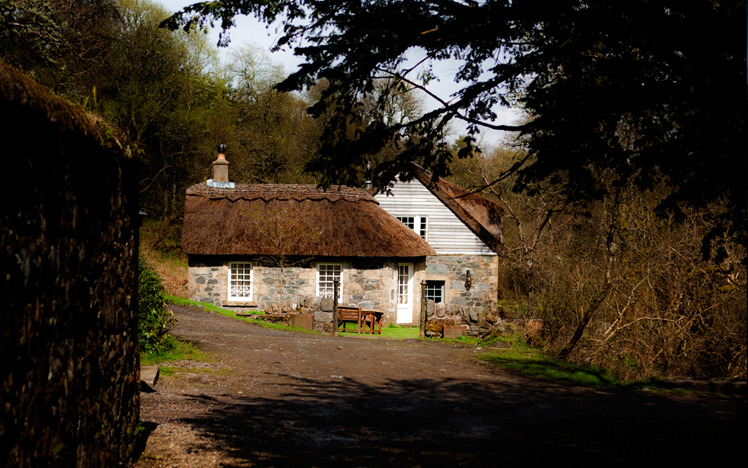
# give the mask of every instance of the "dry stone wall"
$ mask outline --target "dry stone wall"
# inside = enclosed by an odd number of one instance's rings
[[[139,362],[137,350],[137,183],[131,162],[115,140],[80,110],[57,98],[18,73],[0,64],[0,107],[5,118],[0,133],[3,150],[4,177],[0,187],[0,263],[3,267],[0,295],[0,466],[116,466],[129,461],[134,453],[139,410]]]
[[[542,334],[542,320],[512,317],[504,308],[488,309],[481,307],[450,306],[444,303],[435,303],[429,299],[426,306],[427,316],[425,334],[430,337],[456,338],[460,336],[481,337],[488,335],[503,335],[521,332],[527,340],[539,339]]]

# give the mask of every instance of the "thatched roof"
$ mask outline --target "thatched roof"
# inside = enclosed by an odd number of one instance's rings
[[[182,245],[185,253],[199,255],[238,255],[408,258],[435,255],[434,250],[414,232],[378,206],[378,202],[364,190],[342,186],[331,187],[325,191],[312,185],[288,185],[236,184],[235,189],[219,189],[201,183],[187,189]]]
[[[12,118],[21,115],[36,119],[45,125],[45,130],[60,135],[69,135],[94,141],[97,146],[110,150],[115,154],[130,158],[132,149],[120,132],[96,115],[88,113],[82,108],[52,94],[45,88],[32,80],[16,69],[0,61],[0,103],[4,115]],[[32,130],[37,135],[43,133],[38,127]],[[26,135],[17,135],[20,140]],[[26,141],[25,144],[33,144],[33,141]]]
[[[413,172],[416,178],[425,186],[443,203],[490,248],[497,253],[504,254],[502,218],[504,212],[502,207],[497,203],[443,179],[434,181],[429,173],[418,165],[413,164]]]

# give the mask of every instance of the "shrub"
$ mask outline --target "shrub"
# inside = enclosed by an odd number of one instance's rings
[[[168,336],[168,329],[173,320],[172,313],[165,306],[164,288],[161,280],[157,273],[150,267],[144,259],[140,256],[139,261],[139,342],[141,353],[151,353],[165,351],[172,347],[172,342]]]

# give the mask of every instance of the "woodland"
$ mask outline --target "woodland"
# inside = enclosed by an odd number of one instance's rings
[[[745,3],[739,2],[640,0],[626,2],[542,1],[268,1],[224,0],[193,5],[173,16],[147,0],[0,0],[0,59],[107,123],[137,149],[132,156],[141,162],[140,197],[160,250],[179,252],[185,188],[208,178],[217,143],[227,144],[233,182],[362,185],[369,162],[376,182],[383,187],[410,161],[495,200],[503,206],[506,255],[500,262],[500,313],[506,317],[543,319],[543,333],[529,344],[571,361],[603,367],[626,379],[668,376],[746,379],[746,98]],[[234,17],[250,13],[265,21],[281,21],[285,31],[278,44],[293,48],[306,62],[289,76],[262,51],[244,46],[223,62],[203,29],[212,25],[225,29],[221,42],[229,41]],[[458,92],[427,110],[428,82],[438,79],[430,65],[441,60],[458,61]],[[497,123],[495,108],[503,104],[523,111],[521,123]],[[512,137],[491,142],[481,136],[484,129],[506,130]],[[418,69],[402,58],[415,48],[424,56]],[[452,128],[458,119],[468,125],[465,134],[457,136]]]

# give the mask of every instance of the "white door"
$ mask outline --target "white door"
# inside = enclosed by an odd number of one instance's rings
[[[413,264],[398,264],[397,296],[397,314],[396,321],[400,324],[408,324],[413,323],[413,295],[412,286]]]

